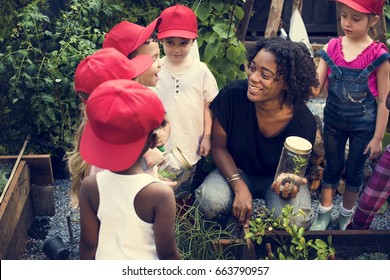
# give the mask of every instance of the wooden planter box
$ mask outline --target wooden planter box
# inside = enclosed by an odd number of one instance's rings
[[[313,240],[320,239],[327,242],[328,236],[332,235],[332,245],[335,249],[336,253],[336,259],[341,260],[348,260],[355,259],[365,253],[376,253],[378,252],[386,254],[390,258],[390,230],[347,230],[343,231],[339,230],[326,230],[322,231],[308,231],[305,235],[306,240],[311,239]],[[257,260],[261,258],[264,259],[266,255],[265,242],[260,245],[254,244],[248,240],[246,249],[248,252],[249,259]],[[276,249],[278,245],[272,238],[268,238],[267,242],[271,243],[271,246]],[[283,232],[279,234],[289,235],[287,233]]]
[[[9,180],[9,184],[2,197],[0,208],[0,259],[19,259],[25,251],[26,246],[25,242],[28,234],[28,230],[32,223],[36,215],[54,215],[55,211],[54,196],[50,185],[54,182],[51,166],[50,155],[28,155],[22,156],[13,175]],[[0,156],[0,162],[5,163],[15,163],[18,156]]]
[[[326,230],[322,231],[308,231],[305,235],[306,240],[311,239],[313,240],[320,239],[327,242],[328,236],[332,235],[332,244],[336,252],[336,260],[346,260],[355,259],[365,253],[376,253],[378,252],[386,254],[390,259],[390,230],[348,230],[344,231],[338,230]],[[240,234],[238,239],[231,240],[229,239],[221,239],[216,242],[226,248],[228,252],[234,255],[236,259],[243,260],[254,260],[265,259],[266,255],[265,243],[267,242],[271,243],[271,247],[275,249],[279,246],[272,238],[269,238],[260,245],[254,244],[248,239],[244,239],[245,232],[243,230]],[[288,236],[287,232],[280,232],[279,234]]]

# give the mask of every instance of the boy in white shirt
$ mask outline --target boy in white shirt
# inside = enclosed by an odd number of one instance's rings
[[[178,4],[165,9],[160,15],[161,22],[158,28],[158,32],[157,36],[162,44],[165,55],[162,59],[163,63],[159,76],[159,80],[156,87],[166,110],[169,119],[171,124],[171,134],[165,146],[168,151],[175,147],[179,148],[192,166],[192,176],[195,171],[197,162],[201,159],[201,156],[209,156],[211,149],[211,138],[212,116],[209,105],[218,92],[217,82],[205,63],[194,59],[189,55],[192,46],[197,36],[198,29],[196,16],[191,9],[182,5]]]

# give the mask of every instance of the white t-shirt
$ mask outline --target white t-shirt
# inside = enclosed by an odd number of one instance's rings
[[[167,115],[167,119],[171,125],[171,134],[165,146],[168,151],[175,147],[180,149],[191,165],[196,164],[200,158],[198,154],[199,145],[203,135],[204,127],[204,104],[212,101],[218,92],[217,82],[205,63],[197,60],[193,60],[193,64],[186,71],[173,75],[163,65],[158,75],[160,79],[157,84],[156,88],[165,108]]]

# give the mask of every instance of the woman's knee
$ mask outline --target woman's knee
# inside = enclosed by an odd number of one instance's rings
[[[233,201],[233,193],[231,189],[228,185],[225,180],[219,172],[215,170],[208,175],[203,182],[195,192],[195,205],[203,215],[203,218],[207,220],[219,221],[230,215]]]

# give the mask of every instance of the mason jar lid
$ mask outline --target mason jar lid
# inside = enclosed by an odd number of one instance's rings
[[[171,150],[172,153],[175,157],[180,163],[184,168],[189,169],[191,168],[191,166],[190,164],[179,148],[176,147]]]
[[[287,137],[284,144],[285,148],[297,154],[302,154],[300,155],[308,154],[310,153],[312,148],[312,144],[307,140],[304,138],[296,136],[289,136],[291,137]]]

